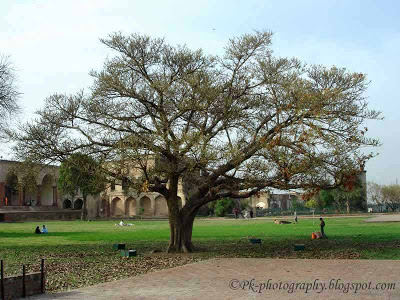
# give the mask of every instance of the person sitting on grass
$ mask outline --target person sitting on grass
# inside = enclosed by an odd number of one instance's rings
[[[277,224],[291,224],[291,222],[282,220],[279,221],[275,219],[274,223]]]
[[[41,234],[42,232],[41,233],[40,229],[38,225],[35,230],[35,234]]]
[[[49,233],[48,232],[48,230],[44,224],[42,228],[42,233],[45,234]]]

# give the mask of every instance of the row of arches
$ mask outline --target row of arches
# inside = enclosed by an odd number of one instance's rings
[[[79,210],[83,208],[83,200],[79,198],[72,203],[72,201],[68,199],[65,199],[63,202],[63,209],[72,209]]]
[[[118,197],[114,198],[111,202],[111,216],[135,216],[139,215],[148,216],[168,216],[168,209],[166,199],[162,196],[157,197],[152,201],[149,197],[145,196],[138,201],[132,197],[127,198],[124,203],[122,199]]]
[[[41,179],[40,183],[31,175],[26,177],[19,178],[15,173],[11,172],[7,174],[6,179],[4,183],[4,188],[3,193],[6,204],[13,206],[22,205],[39,206],[37,205],[45,206],[49,206],[54,205],[54,198],[55,196],[54,191],[56,188],[54,179],[52,175],[48,174]]]

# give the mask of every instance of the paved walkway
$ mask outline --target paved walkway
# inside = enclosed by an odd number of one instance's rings
[[[331,300],[336,299],[379,300],[400,299],[400,261],[344,260],[268,259],[237,258],[239,259],[212,259],[197,263],[142,275],[122,280],[100,284],[63,293],[37,296],[29,299],[108,299],[175,299],[179,300],[184,299],[208,300],[221,299],[272,299],[287,300],[318,299]],[[377,285],[382,289],[386,284],[386,290],[393,282],[396,288],[390,291],[377,289]]]
[[[387,215],[380,215],[376,217],[373,217],[365,221],[368,222],[400,222],[400,214],[389,214]]]

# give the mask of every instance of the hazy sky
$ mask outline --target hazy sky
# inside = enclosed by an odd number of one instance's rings
[[[228,38],[256,30],[268,29],[274,33],[272,50],[278,56],[296,57],[307,63],[343,67],[351,71],[366,73],[371,81],[367,94],[371,108],[382,111],[385,121],[367,123],[369,136],[379,138],[384,145],[376,149],[367,149],[381,154],[367,163],[367,179],[386,184],[395,182],[400,176],[400,119],[398,95],[400,65],[399,61],[400,41],[399,1],[337,0],[299,0],[229,1],[217,0],[213,1],[91,0],[30,0],[0,0],[0,53],[9,55],[17,71],[18,85],[22,93],[21,102],[25,113],[21,119],[31,118],[35,110],[41,108],[46,97],[54,93],[74,93],[91,85],[90,70],[99,70],[105,58],[111,54],[98,40],[117,30],[127,34],[136,32],[164,38],[172,44],[186,44],[191,48],[202,48],[209,53],[221,53]],[[2,151],[3,158],[11,158],[12,154],[3,144]]]

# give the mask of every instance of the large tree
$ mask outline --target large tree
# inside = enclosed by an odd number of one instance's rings
[[[45,108],[39,111],[37,120],[26,124],[13,136],[19,141],[15,152],[22,158],[29,158],[42,162],[56,161],[78,150],[101,158],[107,166],[116,166],[122,161],[130,161],[132,166],[141,169],[143,176],[139,180],[129,177],[132,185],[141,180],[149,190],[156,191],[166,196],[169,212],[170,234],[169,250],[193,251],[192,228],[196,213],[203,204],[225,197],[244,198],[267,188],[289,189],[294,188],[311,189],[331,187],[342,184],[347,174],[359,171],[371,156],[360,153],[361,146],[377,146],[378,140],[366,138],[366,128],[362,127],[364,119],[379,119],[379,113],[368,109],[364,96],[368,83],[365,74],[348,72],[344,69],[305,64],[296,59],[274,57],[271,48],[271,32],[263,31],[237,37],[229,40],[223,56],[206,55],[200,50],[193,51],[184,46],[173,47],[163,40],[136,34],[129,36],[116,33],[100,41],[117,54],[106,61],[102,70],[90,73],[95,80],[90,93],[81,92],[74,95],[53,95],[47,98]],[[179,204],[178,185],[183,182],[186,200],[182,208]],[[108,173],[118,178],[117,167]]]
[[[8,128],[10,118],[14,115],[19,112],[20,108],[18,104],[18,100],[20,93],[16,85],[16,78],[14,70],[9,58],[0,54],[0,116],[1,114],[0,123],[0,136],[1,138],[5,137],[4,132]]]

